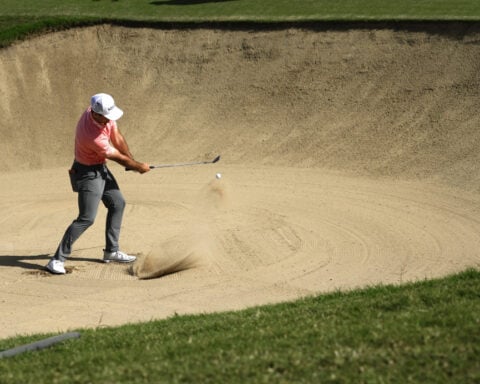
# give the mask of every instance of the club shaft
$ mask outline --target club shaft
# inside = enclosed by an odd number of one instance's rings
[[[169,164],[155,165],[151,165],[150,167],[151,169],[158,168],[176,167],[185,166],[190,166],[204,164],[208,164],[212,163],[212,161],[209,161],[205,162],[199,162],[181,163]]]
[[[186,166],[190,166],[204,164],[212,164],[218,162],[220,159],[220,155],[211,161],[190,162],[180,163],[168,164],[152,165],[151,164],[150,169],[160,168],[175,167]],[[133,169],[125,168],[126,171],[129,171]]]

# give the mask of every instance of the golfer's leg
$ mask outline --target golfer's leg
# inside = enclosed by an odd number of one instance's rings
[[[81,188],[78,193],[78,200],[79,214],[78,216],[67,229],[57,250],[54,257],[61,261],[65,261],[66,258],[70,256],[74,242],[82,235],[84,231],[94,223],[98,208],[99,203],[101,199],[105,182],[99,177],[83,182]]]
[[[106,246],[105,251],[110,252],[115,252],[119,250],[119,240],[124,210],[126,203],[117,183],[112,174],[108,170],[108,174],[106,182],[105,190],[102,197],[103,202],[108,211],[107,216],[105,232],[105,236]]]

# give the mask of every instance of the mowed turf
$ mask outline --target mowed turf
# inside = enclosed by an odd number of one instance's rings
[[[335,293],[272,306],[257,307],[242,311],[198,316],[178,316],[165,320],[121,327],[82,331],[79,339],[70,340],[41,351],[29,352],[0,360],[0,383],[263,383],[476,383],[480,381],[480,272],[470,270],[447,278],[410,284],[399,287],[389,286],[375,287],[347,293]],[[41,339],[41,335],[0,341],[0,350]]]
[[[371,0],[353,0],[347,1],[325,0],[210,0],[45,0],[41,1],[29,0],[20,1],[14,0],[3,0],[0,9],[0,47],[5,47],[17,40],[35,33],[106,22],[114,23],[129,22],[170,23],[233,23],[283,22],[352,21],[444,20],[480,21],[480,2],[475,0],[426,0],[422,1],[410,0],[399,1]]]
[[[337,19],[342,20],[365,19],[477,19],[480,15],[480,4],[474,0],[403,0],[398,2],[382,0],[349,0],[345,1],[331,0],[215,0],[76,0],[44,0],[40,1],[30,0],[3,0],[0,15],[63,16],[86,16],[137,19],[162,20],[266,20],[320,20]]]
[[[280,305],[260,307],[242,311],[210,315],[175,317],[165,320],[107,329],[81,330],[82,336],[42,351],[31,352],[0,360],[0,383],[116,383],[235,382],[410,383],[480,383],[480,273],[472,269],[455,276],[398,287],[374,287],[354,292],[323,295]],[[216,1],[172,0],[159,1],[121,0],[86,0],[32,1],[4,0],[0,9],[0,44],[4,45],[35,32],[101,22],[105,20],[186,21],[269,21],[364,20],[478,20],[480,16],[480,3],[476,1],[306,1],[244,0]],[[0,341],[0,351],[37,340],[50,335],[34,335]]]
[[[431,20],[480,20],[480,2],[476,0],[409,0],[397,1],[375,0],[351,0],[347,1],[327,0],[210,0],[49,0],[3,0],[0,9],[0,47],[7,45],[16,40],[36,32],[109,21],[113,22],[128,21],[163,22],[290,22],[341,21]]]

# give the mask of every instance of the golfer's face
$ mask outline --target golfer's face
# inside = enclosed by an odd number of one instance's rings
[[[95,121],[99,123],[100,124],[104,125],[108,123],[109,121],[109,119],[102,115],[92,111],[92,115]]]

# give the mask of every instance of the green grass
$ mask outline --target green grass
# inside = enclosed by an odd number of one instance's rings
[[[44,350],[26,353],[0,360],[0,383],[11,383],[217,383],[423,383],[479,383],[480,376],[480,271],[469,270],[447,278],[399,286],[380,286],[352,292],[323,295],[283,304],[253,308],[244,311],[194,316],[177,316],[166,320],[112,328],[82,331],[81,338],[67,341]],[[0,341],[0,349],[10,348],[42,338],[35,336]]]
[[[0,11],[0,47],[5,46],[16,40],[24,38],[34,33],[67,28],[73,26],[104,22],[119,23],[129,21],[157,23],[208,22],[222,23],[243,22],[290,22],[351,21],[420,20],[480,20],[480,0],[403,0],[399,1],[387,0],[40,0],[2,0]]]
[[[46,0],[2,0],[0,15],[85,16],[156,20],[197,20],[201,19],[212,20],[249,19],[258,20],[313,19],[317,20],[334,19],[384,19],[411,18],[416,19],[433,18],[460,19],[480,17],[480,3],[475,0],[404,0],[400,1],[386,0],[200,0]]]
[[[101,23],[101,19],[84,17],[80,18],[72,17],[41,17],[19,16],[0,16],[0,48],[8,46],[14,42],[31,36],[40,33],[47,33],[52,31],[71,28],[77,26],[84,26]]]

